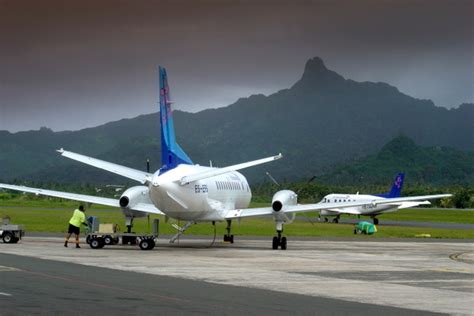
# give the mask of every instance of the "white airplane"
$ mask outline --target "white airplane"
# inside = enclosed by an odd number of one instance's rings
[[[381,201],[374,199],[362,202],[331,202],[301,205],[297,203],[297,194],[289,190],[281,190],[274,194],[271,206],[260,208],[248,208],[251,198],[251,190],[245,177],[238,170],[281,159],[281,154],[275,156],[221,168],[206,167],[193,164],[191,160],[176,142],[166,70],[160,66],[159,70],[160,82],[160,108],[162,167],[154,173],[145,172],[67,151],[61,148],[58,152],[63,156],[134,180],[142,184],[127,189],[118,200],[109,198],[4,184],[0,184],[1,188],[109,206],[121,208],[126,218],[126,224],[130,233],[134,218],[154,214],[164,215],[170,218],[187,221],[183,227],[174,226],[178,231],[169,242],[173,242],[192,225],[201,222],[227,222],[226,234],[223,240],[233,243],[235,237],[231,234],[231,220],[259,216],[269,216],[274,218],[277,233],[272,242],[272,249],[287,249],[287,238],[282,236],[283,225],[292,222],[297,212],[303,212],[346,207],[355,207],[367,204],[374,205],[391,203],[390,199]],[[426,199],[427,197],[403,198],[403,200]]]
[[[325,221],[328,222],[328,216],[334,216],[333,222],[337,224],[342,214],[369,216],[372,218],[374,224],[378,225],[379,222],[376,216],[381,214],[422,205],[430,205],[429,199],[438,199],[443,197],[452,196],[447,194],[424,196],[424,199],[407,200],[406,198],[400,198],[404,180],[404,173],[398,173],[389,192],[384,194],[369,195],[351,194],[331,194],[324,196],[320,203],[324,204],[345,203],[363,202],[365,204],[361,206],[351,207],[341,207],[335,208],[329,207],[326,209],[320,211],[320,216],[324,216]],[[387,199],[391,203],[379,203],[382,201],[386,201]],[[380,202],[375,204],[371,202]]]

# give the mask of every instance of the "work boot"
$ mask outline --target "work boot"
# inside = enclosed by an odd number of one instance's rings
[[[68,247],[68,241],[65,241],[64,246],[64,247]]]

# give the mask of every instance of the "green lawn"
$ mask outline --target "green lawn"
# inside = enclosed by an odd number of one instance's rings
[[[372,236],[353,235],[353,225],[347,224],[317,223],[312,224],[303,220],[285,226],[284,232],[289,236],[326,237],[351,237],[363,239],[368,238],[395,237],[414,237],[419,234],[430,234],[432,238],[474,238],[474,230],[460,230],[417,227],[410,227],[378,226],[378,233]],[[25,202],[21,207],[18,203],[13,206],[6,203],[0,202],[0,217],[10,215],[12,223],[24,224],[27,232],[55,232],[66,233],[68,222],[73,210],[79,204],[72,202],[54,202],[42,200]],[[450,211],[424,209],[420,210],[403,210],[396,213],[383,215],[380,217],[383,224],[383,219],[392,220],[424,221],[469,223],[473,223],[474,212],[468,211]],[[275,234],[275,224],[271,218],[251,218],[233,222],[232,233],[237,236],[268,236],[269,238]],[[118,223],[124,231],[124,218],[120,210],[101,206],[87,209],[87,215],[98,216],[101,223]],[[209,222],[192,226],[186,234],[203,235],[212,235],[214,230]],[[155,216],[150,216],[150,222],[155,218],[160,218],[161,222],[160,229],[160,234],[173,234],[177,231],[168,224],[176,221],[166,224],[163,217]],[[134,232],[149,232],[148,219],[135,219]],[[225,232],[225,223],[217,223],[217,232],[219,240]],[[261,202],[252,206],[262,206]],[[314,219],[316,214],[308,214]]]

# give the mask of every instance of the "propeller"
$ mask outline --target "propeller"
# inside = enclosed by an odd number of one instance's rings
[[[280,186],[280,185],[271,174],[267,171],[266,174],[274,184],[276,184],[279,188]]]
[[[277,185],[277,187],[280,187],[280,185],[271,174],[267,171],[266,174],[275,185]],[[304,184],[308,184],[312,182],[316,179],[316,176],[314,175]],[[314,223],[306,214],[305,217],[308,222],[310,222],[313,226],[314,224]],[[300,195],[299,194],[303,188],[304,187],[300,187],[295,193],[296,195]]]
[[[312,182],[316,179],[316,176],[314,175],[304,184],[308,184]],[[310,225],[314,225],[314,223],[306,214],[305,216],[306,220],[312,224]],[[298,195],[301,191],[304,188],[302,187],[298,190],[297,190],[296,194]],[[320,219],[320,212],[319,214],[319,221]]]

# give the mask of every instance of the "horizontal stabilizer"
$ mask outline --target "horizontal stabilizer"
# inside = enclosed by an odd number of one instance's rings
[[[102,169],[139,182],[143,184],[150,180],[152,178],[152,174],[148,173],[138,170],[105,161],[64,150],[61,148],[58,152],[63,156],[97,168]]]
[[[277,160],[283,157],[281,153],[278,155],[274,156],[253,161],[238,164],[222,168],[217,168],[207,171],[182,177],[179,184],[184,185],[196,181],[209,178],[230,172],[239,170],[254,166],[265,163]]]

